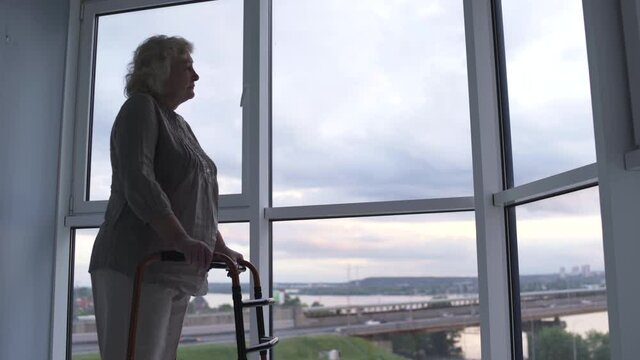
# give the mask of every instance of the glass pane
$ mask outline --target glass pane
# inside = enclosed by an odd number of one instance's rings
[[[598,189],[595,187],[516,207],[521,296],[522,320],[525,359],[592,359],[598,353],[608,351],[608,324],[603,250]]]
[[[231,283],[224,270],[210,270],[209,275],[209,293],[203,297],[192,298],[184,321],[181,340],[178,352],[179,358],[236,358],[236,349],[231,291]],[[90,274],[88,272],[90,256],[98,229],[77,229],[75,233],[74,271],[73,286],[73,306],[71,351],[73,360],[99,360]],[[249,254],[249,223],[235,223],[233,224],[220,224],[220,229],[229,247],[242,253],[248,258]],[[242,289],[247,291],[243,298],[248,298],[249,278],[244,272],[241,276]],[[246,316],[245,329],[249,330],[248,316]]]
[[[301,343],[309,350],[309,359],[338,350],[344,358],[391,359],[418,359],[449,358],[479,359],[481,355],[474,213],[458,213],[274,222],[273,227],[273,250],[274,294],[278,304],[274,308],[274,326],[277,334],[286,334],[287,343],[282,343],[277,353],[279,359],[299,359],[290,349]],[[366,350],[366,357],[358,357],[352,352],[358,349]]]
[[[277,206],[392,200],[473,195],[466,54],[462,1],[442,0],[376,1],[349,1],[275,0],[273,4],[273,203]]]
[[[515,184],[521,184],[594,162],[595,151],[586,45],[581,0],[502,0],[506,60]]]
[[[128,64],[132,59],[133,52],[141,42],[152,35],[161,34],[182,36],[194,44],[194,67],[200,76],[195,89],[196,97],[182,104],[177,110],[192,127],[201,145],[218,166],[221,194],[241,193],[242,121],[240,102],[242,87],[242,65],[243,1],[233,0],[220,0],[200,3],[100,16],[97,40],[93,108],[89,200],[105,200],[110,196],[111,172],[109,154],[109,138],[112,125],[121,106],[126,99],[124,95],[124,78]]]

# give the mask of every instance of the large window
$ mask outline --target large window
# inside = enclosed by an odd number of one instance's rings
[[[556,1],[548,0],[502,0],[505,48],[513,163],[514,180],[517,185],[595,162],[595,155],[590,90],[585,35],[581,0]]]
[[[603,248],[597,182],[588,65],[581,1],[565,1],[560,4],[548,1],[518,1],[504,0],[496,2],[502,9],[498,40],[504,40],[503,47],[496,50],[505,59],[501,65],[503,100],[508,99],[502,106],[503,122],[510,130],[502,139],[506,155],[505,179],[514,179],[505,185],[513,187],[496,195],[497,202],[507,206],[506,219],[511,231],[507,237],[511,259],[509,263],[514,289],[520,289],[514,296],[513,327],[522,331],[522,341],[515,339],[516,358],[533,359],[555,358],[570,359],[592,358],[608,352],[608,336],[606,290]]]
[[[335,333],[350,336],[341,341],[357,345],[357,337],[378,343],[386,343],[393,354],[407,358],[432,358],[437,356],[475,359],[480,357],[479,308],[474,221],[472,212],[457,213],[274,222],[274,289],[280,300],[276,309],[276,331],[280,333],[299,333],[327,327],[333,328]],[[286,314],[297,314],[294,321],[287,321]]]
[[[178,355],[191,358],[200,353],[210,357],[234,356],[236,350],[234,339],[234,323],[231,290],[231,283],[223,270],[211,270],[209,274],[209,284],[210,292],[205,296],[191,298],[183,326]],[[98,351],[97,337],[90,274],[88,273],[91,251],[98,229],[76,229],[74,238],[73,285],[71,308],[71,351],[72,359],[79,360],[96,359]],[[220,230],[229,246],[246,254],[249,254],[249,229],[246,223],[220,224]],[[247,290],[249,281],[248,274],[241,274],[241,280]],[[193,345],[208,345],[208,348],[194,348]],[[247,315],[246,330],[250,329]],[[145,299],[140,299],[143,307]]]
[[[368,359],[393,355],[414,358],[441,356],[480,357],[479,305],[473,213],[427,214],[434,212],[472,210],[472,170],[469,122],[469,105],[463,1],[422,0],[397,2],[366,2],[273,0],[272,97],[272,209],[266,214],[273,221],[273,290],[280,301],[273,314],[276,333],[293,334],[311,350],[322,341],[313,335],[323,328],[334,334],[325,338],[328,348],[318,348],[314,358],[334,347],[349,359],[355,347],[368,349]],[[286,349],[276,350],[277,358],[296,359]],[[286,321],[289,314],[297,314],[294,321]]]
[[[587,189],[516,207],[520,280],[520,288],[523,332],[526,338],[525,359],[547,358],[553,353],[558,358],[590,358],[608,349],[602,339],[608,338],[608,325],[602,236],[597,186]]]
[[[228,243],[259,266],[263,289],[277,301],[267,316],[268,328],[283,339],[274,352],[276,359],[351,357],[354,351],[369,358],[516,358],[539,359],[546,349],[571,347],[579,359],[584,348],[607,341],[605,287],[585,38],[580,1],[451,0],[357,1],[266,0],[262,1],[87,0],[79,21],[76,103],[73,169],[69,169],[70,206],[64,225],[75,234],[69,263],[75,264],[71,308],[71,353],[74,359],[93,359],[97,350],[95,329],[91,330],[91,293],[87,266],[93,240],[103,219],[110,186],[109,132],[123,101],[124,76],[134,48],[151,34],[179,35],[195,43],[194,66],[200,77],[195,87],[196,97],[178,108],[219,168],[221,229]],[[209,295],[193,300],[184,327],[182,349],[185,358],[202,350],[206,356],[234,357],[233,327],[226,279],[212,273]],[[249,280],[245,274],[242,281],[248,298]]]
[[[273,202],[276,206],[320,204],[462,196],[472,195],[472,174],[469,129],[469,106],[462,1],[438,0],[416,0],[400,2],[277,0],[273,2]]]
[[[173,1],[141,1],[132,2],[86,1],[81,11],[78,57],[78,72],[74,161],[71,202],[66,224],[73,233],[70,260],[73,265],[69,311],[69,353],[73,359],[96,359],[97,345],[90,278],[87,271],[92,247],[98,228],[102,222],[111,184],[109,145],[111,127],[120,108],[126,99],[124,93],[125,77],[135,49],[146,38],[155,35],[181,36],[194,44],[194,67],[200,76],[195,89],[195,98],[183,104],[176,110],[190,125],[203,148],[217,164],[221,197],[220,228],[228,245],[249,257],[249,225],[246,213],[239,210],[247,206],[242,194],[246,192],[243,168],[246,164],[245,119],[242,108],[244,60],[245,5],[243,0],[225,0],[177,3]],[[234,324],[229,280],[222,271],[211,270],[210,275],[210,295],[192,299],[184,325],[179,354],[186,357],[201,356],[202,349],[191,345],[209,344],[205,352],[217,356],[235,356]],[[241,280],[248,291],[248,274],[243,274]],[[245,329],[250,330],[248,315]],[[218,343],[217,348],[210,348],[211,343]],[[224,209],[233,206],[234,212]]]
[[[90,168],[88,200],[108,200],[111,181],[111,171],[109,157],[109,136],[113,122],[122,104],[126,99],[124,95],[124,79],[135,48],[151,35],[181,36],[194,43],[194,67],[200,76],[195,89],[195,98],[181,105],[176,111],[184,117],[193,129],[203,148],[218,165],[220,188],[222,194],[241,193],[242,161],[242,116],[240,104],[242,92],[242,43],[243,25],[242,20],[243,2],[239,0],[220,0],[177,6],[173,6],[98,16],[95,50],[95,63],[91,117],[91,156],[88,163]]]

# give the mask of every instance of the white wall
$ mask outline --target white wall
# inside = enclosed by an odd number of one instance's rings
[[[1,0],[0,5],[0,359],[45,359],[49,358],[52,284],[53,274],[59,143],[62,111],[64,68],[68,17],[68,0]]]

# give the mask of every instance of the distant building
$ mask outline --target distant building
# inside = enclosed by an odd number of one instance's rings
[[[590,266],[591,265],[586,264],[581,266],[581,274],[582,276],[587,277],[591,275]]]
[[[566,271],[565,267],[560,267],[559,270],[559,277],[561,278],[565,278],[566,276]]]
[[[571,275],[575,276],[580,275],[580,267],[578,266],[573,266],[572,268]]]

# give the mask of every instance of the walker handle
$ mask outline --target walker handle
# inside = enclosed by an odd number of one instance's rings
[[[160,261],[167,262],[185,262],[186,258],[184,254],[180,252],[176,251],[160,251]],[[217,268],[220,269],[228,269],[227,264],[214,252],[214,256],[209,266],[209,269]],[[237,268],[239,272],[243,272],[247,269],[242,265],[238,265]]]
[[[160,260],[164,262],[164,261],[175,262],[185,262],[186,258],[184,254],[180,252],[176,251],[163,251],[161,252],[160,253]]]

